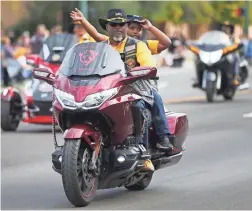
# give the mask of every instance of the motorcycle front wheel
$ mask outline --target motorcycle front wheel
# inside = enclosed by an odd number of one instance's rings
[[[19,115],[18,113],[21,113],[21,108],[20,110],[19,108],[20,112],[16,113],[12,111],[15,111],[14,106],[15,101],[13,101],[7,102],[2,100],[1,103],[1,129],[4,131],[16,131],[19,125],[20,121],[18,117]],[[19,103],[18,101],[17,103]]]
[[[207,80],[206,89],[206,97],[208,102],[212,102],[214,101],[215,89],[215,82],[209,80],[208,82]]]
[[[234,94],[235,96],[235,91],[237,90],[233,89],[228,92],[223,93],[223,96],[224,100],[230,101],[233,100]]]
[[[62,180],[65,193],[68,199],[74,206],[79,207],[83,207],[88,205],[93,199],[95,195],[97,187],[98,182],[98,178],[93,176],[92,172],[89,169],[89,165],[91,161],[92,157],[92,153],[89,147],[82,140],[78,139],[79,140],[73,139],[66,140],[63,148],[62,165],[61,167],[62,171]]]

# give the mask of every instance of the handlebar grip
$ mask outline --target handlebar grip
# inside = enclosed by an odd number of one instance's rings
[[[151,77],[153,78],[149,78],[152,80],[159,80],[159,77]]]

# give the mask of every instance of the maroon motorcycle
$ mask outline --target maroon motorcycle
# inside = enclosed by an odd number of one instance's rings
[[[34,68],[33,77],[45,81],[54,87],[53,112],[56,123],[64,133],[64,146],[56,146],[56,150],[52,155],[53,169],[62,175],[64,190],[69,201],[76,206],[87,206],[93,199],[97,189],[106,189],[124,186],[129,190],[144,190],[150,183],[154,172],[144,170],[144,162],[149,155],[141,143],[137,143],[134,121],[134,104],[143,98],[132,88],[132,84],[139,80],[148,80],[156,77],[157,69],[148,67],[138,67],[128,71],[119,53],[105,43],[84,43],[73,46],[67,53],[56,75],[50,69],[40,68]],[[188,131],[188,122],[187,115],[182,113],[174,113],[167,110],[166,115],[169,122],[172,143],[178,151],[168,155],[155,148],[157,137],[150,121],[149,134],[149,142],[150,158],[156,170],[170,166],[179,162],[182,157],[183,148]]]

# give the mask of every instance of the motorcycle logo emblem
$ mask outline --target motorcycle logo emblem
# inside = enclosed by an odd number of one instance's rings
[[[126,62],[127,64],[130,68],[134,68],[136,64],[136,62],[133,58],[129,58]]]
[[[82,64],[83,63],[86,67],[87,66],[92,62],[93,62],[96,57],[98,54],[98,53],[92,50],[86,50],[82,53],[83,52],[79,53],[80,60]]]
[[[60,55],[58,54],[54,54],[52,57],[52,61],[59,61],[60,59]]]

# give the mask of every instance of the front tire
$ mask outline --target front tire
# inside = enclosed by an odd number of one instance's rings
[[[223,94],[223,96],[224,100],[228,101],[232,101],[235,94],[235,90],[234,89],[231,91]]]
[[[88,168],[92,157],[92,153],[89,147],[83,142],[79,138],[78,140],[74,139],[75,140],[66,140],[63,148],[62,165],[62,180],[65,193],[68,199],[71,203],[77,207],[83,207],[88,205],[93,199],[97,188],[98,178],[93,176],[90,172]]]
[[[154,172],[149,172],[144,178],[135,184],[129,186],[125,186],[125,188],[131,191],[138,191],[146,189],[149,185],[152,179],[153,175]]]
[[[248,78],[248,71],[247,67],[242,67],[240,70],[240,84],[244,84],[245,83],[247,78]]]
[[[16,120],[17,116],[18,115],[12,114],[12,110],[14,101],[7,102],[3,100],[1,100],[1,129],[4,131],[16,131],[18,127],[20,120]]]
[[[215,90],[215,83],[212,81],[207,81],[206,88],[206,93],[207,101],[209,102],[213,102],[214,98]]]

